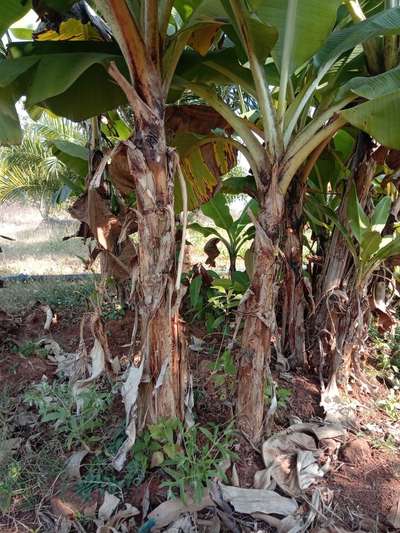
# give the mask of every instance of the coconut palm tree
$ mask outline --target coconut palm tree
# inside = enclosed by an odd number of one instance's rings
[[[79,177],[56,154],[54,148],[54,141],[65,141],[84,146],[85,140],[85,134],[82,128],[69,120],[44,115],[38,123],[29,123],[24,132],[21,144],[17,146],[1,147],[0,152],[0,203],[10,202],[27,199],[37,205],[44,220],[48,218],[52,203],[65,199],[71,191],[71,187],[66,183],[73,184]]]

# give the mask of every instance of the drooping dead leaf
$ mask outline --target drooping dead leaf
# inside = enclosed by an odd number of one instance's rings
[[[194,533],[196,530],[191,517],[189,514],[184,514],[186,515],[180,517],[172,524],[165,530],[165,533]]]
[[[220,533],[221,529],[221,521],[218,515],[214,514],[213,518],[207,519],[202,519],[198,518],[197,521],[197,531],[200,533]]]
[[[134,178],[129,168],[127,157],[127,145],[121,144],[118,150],[115,152],[109,165],[109,173],[112,181],[115,186],[122,195],[126,195],[135,190],[135,185]]]
[[[339,424],[321,424],[311,423],[305,424],[301,423],[294,425],[282,432],[275,434],[264,442],[262,449],[263,457],[266,468],[255,475],[255,487],[274,488],[273,480],[287,495],[298,496],[306,489],[323,477],[329,468],[329,460],[322,466],[319,461],[323,454],[322,450],[317,449],[316,440],[313,435],[319,440],[329,438],[343,439],[345,431]]]
[[[22,438],[9,438],[11,439],[0,440],[0,465],[9,461],[10,457],[15,453],[20,446],[22,442]]]
[[[143,358],[139,367],[132,364],[127,370],[125,380],[122,386],[121,393],[125,407],[126,419],[126,424],[127,426],[125,431],[127,438],[118,451],[112,462],[113,466],[117,471],[121,471],[126,461],[127,454],[134,444],[136,439],[136,404],[139,390],[139,386],[142,379],[144,364],[144,360]]]
[[[110,519],[110,518],[116,509],[120,502],[119,498],[105,491],[104,495],[104,499],[102,504],[99,509],[98,514],[98,519],[103,522],[105,522]]]
[[[98,245],[92,252],[87,264],[88,268],[102,251],[104,256],[102,266],[103,272],[121,281],[129,278],[132,267],[137,255],[135,247],[128,236],[137,230],[136,218],[132,210],[124,210],[117,216],[112,213],[109,204],[109,200],[96,189],[90,188],[87,192],[76,200],[69,211],[72,216],[88,227],[89,231],[85,233],[85,237],[95,238]]]
[[[391,149],[388,154],[386,158],[386,164],[393,170],[397,170],[400,166],[400,152],[399,150]]]
[[[378,320],[378,328],[381,333],[384,333],[392,328],[396,322],[394,317],[387,307],[385,300],[386,292],[386,282],[376,282],[373,289],[372,294],[369,300],[371,311],[377,316]]]
[[[166,130],[169,137],[173,136],[177,133],[191,133],[199,135],[209,135],[211,130],[224,130],[228,133],[232,133],[232,128],[222,116],[211,107],[204,105],[175,105],[167,106],[165,114]]]
[[[53,511],[56,516],[63,516],[70,520],[74,520],[78,514],[78,510],[74,505],[69,502],[64,502],[61,498],[57,497],[53,497],[51,500],[51,504]]]
[[[201,29],[193,31],[188,41],[188,45],[198,52],[202,56],[206,55],[208,51],[213,44],[222,24],[220,23],[211,23],[201,27]]]
[[[240,487],[240,482],[236,466],[234,463],[232,466],[232,471],[231,475],[232,481],[233,486],[238,487]]]
[[[99,339],[96,337],[93,347],[90,353],[91,364],[92,368],[91,371],[91,375],[86,379],[82,379],[78,380],[74,383],[72,388],[74,396],[76,401],[78,414],[82,405],[82,401],[79,397],[80,392],[85,389],[100,376],[104,372],[105,368],[105,353],[102,345]]]
[[[43,305],[42,308],[46,316],[46,318],[44,326],[44,331],[47,332],[49,331],[54,317],[53,313],[49,305]]]
[[[206,264],[211,266],[214,267],[216,266],[215,259],[220,255],[220,251],[217,246],[221,239],[217,238],[213,238],[208,241],[207,242],[204,247],[204,252],[206,253],[207,257]]]

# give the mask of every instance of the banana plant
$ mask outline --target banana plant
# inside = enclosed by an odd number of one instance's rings
[[[93,217],[92,223],[108,254],[113,253],[104,238],[110,232],[97,221],[101,210],[95,207],[100,200],[97,190],[99,178],[109,159],[122,158],[123,173],[116,183],[128,183],[135,188],[138,235],[138,255],[130,258],[130,269],[135,280],[134,303],[140,321],[138,331],[140,348],[129,370],[129,400],[125,401],[127,412],[127,440],[114,458],[114,468],[122,469],[128,451],[134,443],[136,423],[140,428],[164,418],[184,418],[188,376],[181,323],[178,318],[183,252],[181,248],[176,264],[174,201],[174,186],[175,176],[181,189],[182,205],[186,210],[189,198],[184,176],[186,168],[184,158],[195,161],[218,152],[222,167],[211,158],[208,168],[221,174],[228,170],[225,160],[232,161],[232,144],[225,150],[225,132],[221,134],[220,117],[211,108],[202,113],[193,134],[189,124],[196,121],[196,109],[174,114],[176,119],[172,141],[168,134],[166,124],[168,105],[181,97],[182,89],[171,88],[178,64],[185,59],[185,52],[189,47],[204,55],[218,40],[224,11],[219,2],[155,0],[96,0],[91,3],[107,24],[109,39],[94,37],[93,27],[82,28],[65,38],[65,34],[73,29],[67,21],[74,18],[74,0],[42,0],[32,4],[43,23],[50,23],[51,33],[42,28],[36,33],[42,37],[30,42],[12,43],[0,60],[0,142],[16,142],[19,135],[18,117],[14,105],[22,96],[26,97],[25,106],[31,113],[42,106],[59,115],[78,122],[127,105],[134,124],[133,136],[115,145],[111,155],[103,159],[97,173],[92,167],[89,177],[88,199]],[[22,16],[20,0],[8,0],[0,5],[1,32]],[[200,181],[206,170],[202,164],[199,175],[192,165],[189,172],[200,182],[200,189],[209,200],[218,182],[209,187]],[[181,141],[185,155],[179,164],[177,131],[186,135]]]
[[[236,134],[236,144],[251,166],[256,184],[260,210],[256,223],[254,272],[251,287],[243,306],[244,324],[238,380],[237,414],[239,426],[256,441],[260,438],[264,416],[262,397],[264,387],[265,365],[270,361],[271,339],[275,334],[275,288],[279,281],[280,246],[283,233],[289,249],[301,249],[301,243],[295,242],[299,213],[295,212],[292,219],[284,220],[288,207],[302,200],[305,180],[325,145],[345,125],[349,123],[367,132],[383,144],[392,147],[400,147],[400,132],[395,118],[400,99],[399,69],[395,68],[368,78],[351,63],[353,55],[358,55],[359,45],[370,40],[396,35],[400,32],[400,8],[385,9],[364,20],[352,22],[349,16],[335,28],[340,0],[328,0],[321,11],[321,2],[314,0],[269,0],[222,0],[227,19],[226,31],[234,43],[239,65],[233,69],[222,61],[228,57],[225,50],[204,60],[207,67],[221,72],[254,97],[259,111],[257,119],[252,121],[235,113],[219,97],[213,86],[200,78],[195,82],[185,79],[185,86],[212,105],[229,122]],[[297,264],[291,278],[302,280]],[[301,322],[299,333],[303,327],[301,317],[293,316],[288,322]],[[325,94],[319,90],[324,83]],[[338,79],[343,87],[339,92]]]
[[[391,235],[383,235],[382,233],[387,223],[391,211],[392,201],[390,197],[386,196],[382,198],[375,207],[370,216],[367,215],[359,202],[355,188],[353,186],[349,200],[347,213],[350,236],[354,238],[356,242],[354,243],[347,233],[346,240],[355,262],[356,274],[356,290],[362,293],[372,273],[376,270],[387,260],[394,256],[400,256],[400,235],[396,232]]]
[[[206,204],[201,207],[203,214],[213,221],[215,226],[205,226],[198,223],[189,224],[189,228],[201,234],[205,237],[213,237],[204,245],[204,250],[208,257],[206,264],[211,266],[215,266],[215,260],[220,253],[217,247],[219,243],[223,244],[227,251],[229,256],[229,270],[232,281],[236,272],[236,265],[237,259],[244,244],[254,238],[254,228],[249,216],[249,210],[256,212],[257,204],[255,200],[250,200],[246,205],[238,218],[234,220],[230,212],[226,196],[222,193],[218,193]]]
[[[275,320],[275,298],[279,267],[281,232],[288,238],[295,236],[292,220],[288,226],[285,220],[285,202],[290,195],[295,201],[304,180],[323,146],[347,123],[360,127],[388,146],[398,147],[400,135],[395,119],[400,98],[396,68],[372,78],[363,76],[353,85],[354,69],[350,68],[351,56],[361,42],[398,34],[400,29],[400,8],[386,9],[365,20],[333,30],[341,0],[328,0],[321,11],[321,0],[269,0],[236,0],[175,2],[147,0],[141,3],[131,0],[95,0],[94,4],[108,22],[119,46],[114,42],[97,43],[96,54],[92,43],[31,43],[12,47],[6,60],[0,63],[0,84],[5,121],[15,119],[9,104],[24,94],[29,108],[41,103],[60,113],[73,113],[76,120],[113,108],[128,100],[135,118],[134,155],[142,154],[146,163],[132,178],[137,185],[146,184],[138,196],[139,212],[143,214],[139,255],[146,258],[140,268],[138,290],[143,289],[141,303],[145,308],[139,315],[151,332],[142,339],[147,353],[172,353],[160,338],[161,332],[168,331],[166,303],[167,288],[166,273],[171,272],[174,253],[160,259],[158,250],[167,250],[164,242],[173,243],[166,213],[171,211],[173,182],[166,171],[164,106],[188,90],[204,100],[223,116],[234,132],[228,142],[247,157],[253,172],[260,209],[256,222],[255,259],[251,290],[243,306],[244,326],[238,378],[238,424],[252,438],[258,441],[262,432],[265,365],[269,363]],[[237,84],[257,102],[258,116],[242,117],[220,99],[215,84]],[[154,411],[168,416],[168,406],[179,404],[166,390],[177,391],[167,374],[165,385],[147,402],[159,404]],[[63,0],[46,0],[53,7],[67,10],[74,2]],[[344,94],[337,91],[337,79],[349,81]],[[157,376],[163,363],[157,359],[152,366]],[[321,98],[320,86],[325,83],[326,98]],[[151,217],[164,208],[157,221]],[[206,136],[199,140],[199,146],[209,140]],[[148,191],[153,191],[153,200],[149,198]]]

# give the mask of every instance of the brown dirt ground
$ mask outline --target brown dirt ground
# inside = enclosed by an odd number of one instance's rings
[[[363,518],[369,518],[384,524],[384,518],[400,494],[400,454],[370,447],[370,453],[366,453],[358,464],[348,463],[342,454],[323,483],[334,492],[335,515],[341,518],[345,526],[351,530],[358,528]],[[37,340],[43,333],[44,314],[37,309],[18,317],[10,317],[0,312],[0,333],[3,341],[0,347],[0,387],[10,387],[12,395],[16,395],[29,385],[40,380],[44,373],[50,380],[54,374],[54,366],[42,358],[34,357],[24,358],[10,350],[11,342],[23,342],[29,339]],[[222,423],[232,419],[234,384],[228,381],[221,386],[217,386],[211,378],[209,366],[216,356],[192,353],[190,363],[194,378],[197,421],[202,424],[210,422]],[[276,431],[288,425],[289,417],[296,416],[305,421],[322,416],[319,400],[318,383],[313,376],[306,376],[295,373],[290,383],[278,379],[280,386],[290,387],[293,392],[287,406],[276,422]],[[241,439],[236,450],[239,457],[236,466],[242,486],[251,486],[255,471],[263,467],[261,456],[246,439]],[[107,335],[111,338],[110,347],[113,354],[122,357],[128,353],[133,316],[128,313],[123,319],[109,321],[106,326]],[[53,338],[67,351],[76,350],[79,340],[79,319],[60,314],[52,329]],[[387,416],[374,407],[370,397],[355,386],[352,394],[362,403],[369,404],[369,409],[359,413],[358,425],[373,420],[375,424],[387,420]],[[135,505],[139,505],[148,484],[153,495],[152,503],[159,502],[163,497],[159,479],[154,475],[128,496],[128,500]],[[348,436],[350,441],[355,438],[356,430]],[[219,340],[213,341],[217,352]],[[390,531],[384,525],[382,531]],[[85,333],[89,341],[90,332]]]

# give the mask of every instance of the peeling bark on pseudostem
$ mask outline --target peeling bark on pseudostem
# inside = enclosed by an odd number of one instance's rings
[[[127,143],[127,154],[130,171],[135,184],[137,202],[139,245],[138,275],[135,290],[135,303],[140,323],[140,349],[135,358],[135,363],[138,367],[144,359],[144,372],[138,402],[138,416],[139,428],[164,417],[184,417],[184,398],[186,386],[186,368],[185,345],[181,338],[183,331],[177,315],[172,316],[172,309],[174,294],[175,222],[173,207],[173,181],[175,169],[174,154],[167,149],[162,121],[149,123],[143,121],[134,140]]]
[[[317,307],[313,326],[314,336],[314,365],[320,368],[320,374],[331,380],[337,380],[340,385],[345,386],[353,363],[357,368],[358,364],[353,358],[362,347],[362,333],[363,326],[361,322],[365,316],[365,286],[361,287],[355,285],[354,262],[348,247],[340,231],[335,227],[331,237],[317,289],[316,301]],[[373,152],[374,147],[371,139],[366,134],[360,133],[352,166],[352,176],[348,180],[339,211],[338,219],[345,227],[347,224],[347,206],[349,194],[353,183],[356,185],[357,195],[361,205],[365,206],[370,186],[376,170],[376,163]]]
[[[279,234],[284,212],[284,198],[279,192],[276,183],[272,182],[267,191],[263,191],[260,201],[261,209],[256,222],[255,251],[255,258],[254,271],[248,295],[240,311],[244,316],[244,326],[239,357],[237,403],[237,414],[239,428],[255,442],[259,441],[263,432],[264,406],[264,389],[267,366],[270,362],[272,336],[276,334],[275,329],[275,303],[276,277],[279,265],[278,254]]]
[[[184,404],[187,382],[186,347],[183,328],[179,318],[179,291],[175,291],[175,252],[174,177],[177,166],[177,157],[174,151],[167,147],[165,131],[165,113],[160,76],[154,72],[150,62],[147,69],[138,71],[136,77],[144,77],[145,83],[134,86],[125,79],[114,64],[110,65],[109,72],[125,92],[134,116],[135,132],[133,139],[126,142],[128,166],[137,199],[138,249],[138,263],[132,277],[132,295],[139,322],[140,345],[137,350],[132,337],[133,366],[144,369],[139,384],[139,394],[130,414],[131,422],[139,431],[145,426],[164,418],[184,418]],[[144,60],[138,56],[135,61]]]
[[[306,180],[296,176],[293,180],[285,198],[285,232],[283,238],[283,252],[285,257],[284,268],[284,278],[281,289],[283,298],[282,309],[281,333],[282,337],[281,342],[283,351],[287,354],[291,366],[305,366],[306,362],[305,343],[304,312],[303,263],[303,209]]]

